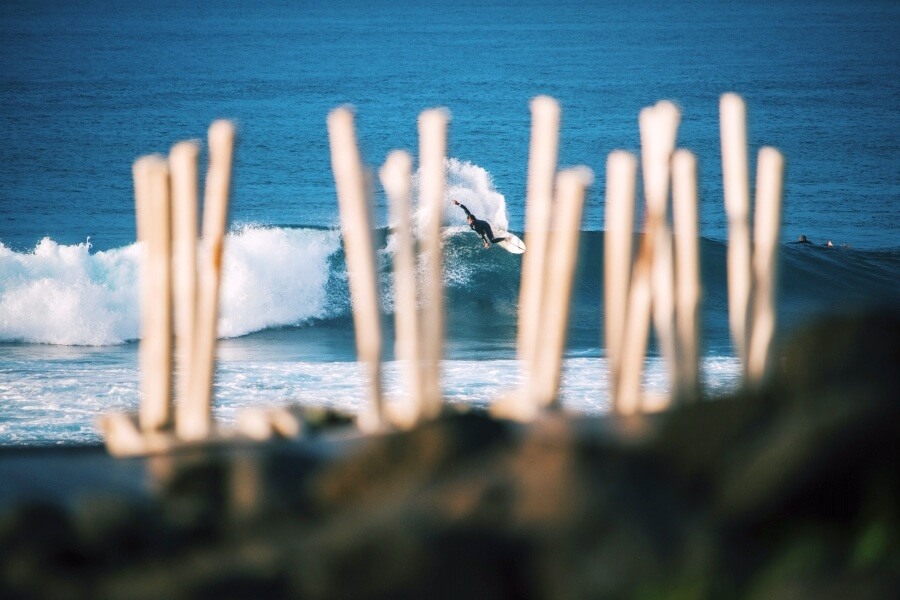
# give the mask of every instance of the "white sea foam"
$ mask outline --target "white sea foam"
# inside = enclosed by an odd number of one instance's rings
[[[103,252],[90,253],[90,242],[63,246],[46,237],[30,252],[15,252],[0,244],[0,341],[21,341],[52,344],[101,346],[124,343],[139,337],[139,265],[142,245],[136,244]],[[341,247],[338,231],[322,230],[245,227],[228,235],[225,244],[219,335],[225,337],[237,336],[274,326],[296,324],[312,318],[327,316],[326,284],[330,275],[329,257]]]
[[[83,443],[100,441],[95,422],[97,415],[112,411],[135,411],[138,405],[138,372],[133,350],[125,349],[58,349],[59,356],[36,360],[31,356],[8,362],[0,371],[0,444]],[[214,412],[220,423],[233,424],[239,411],[248,407],[272,407],[293,404],[331,407],[355,414],[366,400],[365,377],[358,363],[345,361],[259,360],[243,355],[240,359],[220,360],[216,379]],[[521,369],[514,359],[494,360],[445,360],[442,366],[442,386],[447,402],[486,407],[502,393],[516,388],[522,381]],[[609,411],[607,366],[604,358],[575,357],[565,359],[561,393],[562,407],[574,412],[596,415]],[[738,360],[731,357],[706,357],[702,363],[704,387],[712,395],[725,394],[737,388],[741,379]],[[663,360],[659,357],[647,359],[644,382],[645,389],[652,393],[666,393],[667,371]],[[403,392],[401,368],[397,361],[384,364],[385,395],[390,399],[400,398]]]
[[[235,337],[274,326],[300,323],[309,319],[326,316],[328,307],[326,285],[330,275],[329,257],[340,248],[340,237],[337,231],[246,227],[240,231],[229,235],[226,244],[222,284],[219,335],[223,337]]]
[[[140,250],[138,245],[90,254],[90,242],[74,245],[61,245],[45,237],[30,253],[17,253],[0,244],[0,341],[16,340],[54,344],[110,345],[137,338],[138,333],[138,318],[137,268]]]

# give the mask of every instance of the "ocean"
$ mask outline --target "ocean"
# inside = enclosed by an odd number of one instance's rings
[[[674,101],[683,111],[678,144],[695,152],[699,162],[704,388],[711,396],[737,387],[740,373],[728,335],[725,266],[727,226],[722,199],[718,112],[720,94],[737,91],[748,103],[751,174],[761,145],[775,145],[786,157],[779,309],[781,339],[817,315],[877,305],[900,307],[900,4],[893,2],[786,1],[645,3],[457,2],[112,2],[89,0],[78,2],[3,2],[0,13],[0,445],[84,444],[99,441],[94,419],[104,412],[137,408],[138,268],[131,165],[138,156],[167,150],[180,139],[203,139],[212,120],[227,117],[238,124],[229,233],[226,243],[215,414],[227,423],[242,407],[297,403],[357,410],[365,392],[357,365],[325,121],[331,108],[353,104],[363,159],[376,169],[393,148],[417,150],[416,116],[427,107],[444,106],[451,112],[445,233],[445,283],[448,319],[442,387],[448,401],[483,406],[522,379],[514,347],[520,258],[496,249],[484,251],[449,198],[458,198],[474,212],[523,233],[531,99],[540,93],[555,97],[562,106],[560,166],[587,165],[596,175],[586,201],[562,392],[563,404],[573,410],[602,414],[609,403],[602,333],[602,269],[606,154],[617,148],[639,153],[638,111],[662,98]],[[384,192],[375,189],[385,333],[392,340],[391,233]],[[651,390],[666,391],[666,367],[651,344],[645,383]],[[386,345],[386,385],[390,396],[401,391],[390,340]],[[791,245],[802,233],[815,244]]]

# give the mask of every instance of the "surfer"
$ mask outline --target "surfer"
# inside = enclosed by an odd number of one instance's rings
[[[803,244],[812,244],[812,242],[808,240],[806,235],[800,235],[798,240],[792,243]]]
[[[494,237],[490,224],[486,221],[477,219],[466,207],[454,199],[453,203],[463,209],[466,214],[467,221],[471,229],[475,231],[482,239],[486,249],[490,247],[491,243],[496,243],[508,239],[505,237]]]

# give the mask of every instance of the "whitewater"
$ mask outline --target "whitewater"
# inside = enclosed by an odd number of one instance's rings
[[[45,237],[31,253],[16,253],[0,244],[0,340],[50,344],[103,346],[125,343],[139,339],[139,266],[143,244],[136,243],[123,248],[90,253],[90,241],[75,245],[61,245]],[[245,226],[228,234],[221,296],[220,337],[236,337],[271,327],[300,324],[309,319],[326,317],[336,307],[328,303],[325,292],[329,274],[328,259],[339,249],[340,237],[336,231],[326,231]]]

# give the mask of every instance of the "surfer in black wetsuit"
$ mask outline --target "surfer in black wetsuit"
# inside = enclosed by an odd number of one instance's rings
[[[468,223],[471,229],[475,231],[482,239],[486,249],[490,247],[491,243],[496,243],[508,239],[505,237],[494,237],[490,224],[486,221],[477,219],[466,207],[454,199],[453,203],[461,208],[465,211]]]
[[[807,239],[806,235],[800,235],[798,240],[792,243],[801,244],[812,244],[812,242]]]

